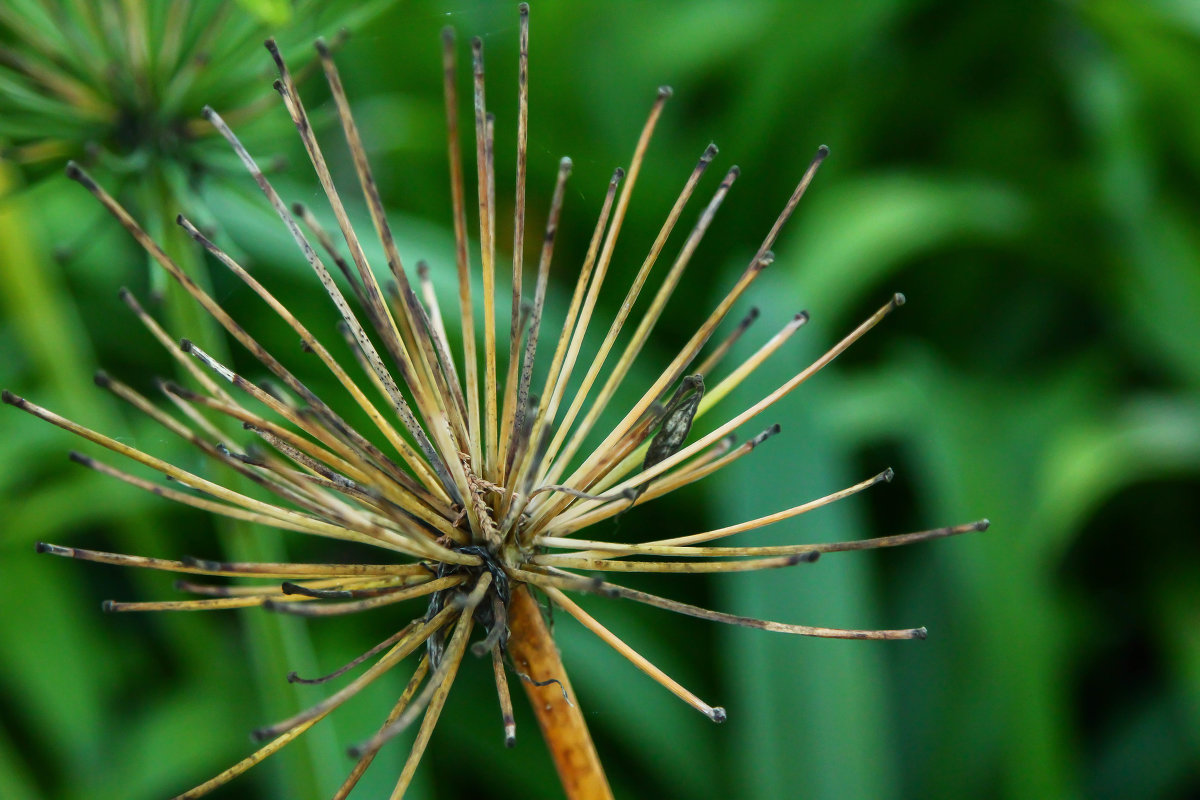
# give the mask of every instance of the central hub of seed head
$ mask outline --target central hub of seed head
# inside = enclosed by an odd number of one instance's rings
[[[431,619],[451,604],[463,603],[480,578],[486,573],[491,575],[491,581],[483,600],[476,607],[472,617],[487,632],[485,638],[471,647],[476,656],[483,656],[498,644],[502,651],[506,648],[508,636],[507,609],[510,598],[510,579],[501,560],[484,545],[466,545],[456,549],[460,553],[477,556],[482,562],[478,565],[468,565],[439,562],[436,569],[436,577],[441,578],[462,575],[467,579],[457,586],[432,593],[426,618]],[[437,669],[445,650],[445,629],[438,631],[427,640],[427,650],[432,668]]]

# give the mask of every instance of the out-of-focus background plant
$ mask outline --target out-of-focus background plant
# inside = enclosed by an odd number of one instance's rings
[[[586,605],[663,667],[730,713],[719,729],[674,700],[564,619],[555,629],[619,797],[1185,798],[1200,795],[1200,216],[1200,16],[1191,3],[799,3],[788,0],[654,4],[533,4],[530,188],[534,216],[542,215],[560,154],[576,161],[555,266],[559,294],[568,292],[611,168],[625,162],[657,84],[676,88],[632,205],[610,285],[632,276],[692,163],[711,139],[743,172],[642,364],[645,373],[662,362],[751,254],[818,143],[834,151],[752,295],[763,315],[743,341],[746,352],[802,307],[814,320],[731,405],[751,403],[898,289],[910,304],[775,413],[785,432],[718,480],[623,517],[619,524],[694,531],[775,510],[894,466],[892,485],[755,535],[760,543],[892,533],[988,515],[991,532],[899,551],[830,555],[812,568],[707,582],[646,582],[658,591],[738,613],[848,627],[928,625],[928,641],[891,643],[811,641],[715,627],[597,598]],[[437,33],[446,23],[486,41],[498,144],[499,202],[510,203],[515,117],[516,4],[399,1],[385,10],[311,3],[56,3],[21,0],[0,11],[0,382],[90,425],[186,463],[196,457],[90,385],[98,365],[145,389],[174,369],[116,297],[126,284],[179,336],[212,335],[172,299],[123,232],[60,169],[65,158],[81,159],[147,223],[175,236],[167,222],[181,209],[202,220],[327,339],[335,314],[247,176],[195,120],[201,106],[254,109],[238,126],[259,158],[292,165],[277,179],[288,200],[312,201],[317,187],[271,86],[270,60],[257,43],[271,31],[304,63],[309,39],[354,28],[338,59],[406,257],[453,271]],[[66,463],[67,434],[10,412],[0,417],[0,797],[160,799],[208,776],[251,750],[245,732],[312,698],[283,683],[286,669],[330,670],[395,629],[389,613],[292,625],[249,614],[101,617],[99,599],[169,597],[169,579],[35,557],[36,540],[171,557],[279,545],[251,531],[214,531],[210,520]],[[518,749],[505,752],[486,668],[463,670],[413,796],[552,797],[558,790],[531,717],[521,716]],[[399,674],[308,734],[314,740],[225,788],[219,797],[325,798],[349,765],[341,750],[372,728],[405,678]],[[274,351],[303,359],[291,334],[269,321],[245,288],[214,271],[214,293]],[[352,174],[319,74],[302,86],[343,177]],[[405,748],[397,743],[370,769],[362,797],[384,795]],[[203,276],[204,260],[176,240],[171,245]],[[602,313],[614,314],[621,291],[602,297]]]

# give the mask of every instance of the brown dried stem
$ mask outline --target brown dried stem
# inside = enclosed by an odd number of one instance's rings
[[[540,686],[528,680],[523,681],[527,695],[555,764],[568,800],[609,800],[613,797],[586,724],[562,663],[556,646],[536,603],[525,586],[521,585],[513,591],[508,610],[510,630],[508,650],[516,669],[534,681],[543,682],[553,678],[555,682]]]

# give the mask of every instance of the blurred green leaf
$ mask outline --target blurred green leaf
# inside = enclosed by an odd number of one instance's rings
[[[290,0],[236,0],[239,6],[247,10],[261,21],[269,25],[276,26],[284,25],[290,21],[293,10]]]
[[[754,379],[697,424],[713,427],[778,386],[899,288],[911,303],[742,435],[781,421],[784,432],[720,475],[621,518],[618,535],[704,530],[793,505],[893,465],[897,480],[845,503],[744,537],[747,544],[885,535],[989,516],[988,533],[873,554],[834,553],[813,565],[707,582],[646,580],[645,589],[732,612],[846,627],[928,625],[928,642],[826,642],[718,627],[604,599],[584,600],[600,619],[730,717],[716,728],[563,618],[558,641],[619,797],[1193,798],[1200,790],[1200,658],[1195,505],[1156,505],[1156,484],[1186,498],[1200,479],[1200,242],[1194,223],[1200,184],[1200,18],[1191,2],[975,5],[874,1],[847,7],[784,0],[678,5],[625,2],[532,5],[529,216],[537,235],[560,154],[575,160],[551,275],[548,331],[561,322],[611,169],[627,162],[656,85],[676,87],[644,166],[596,315],[606,325],[697,154],[711,140],[722,149],[697,198],[734,162],[745,168],[612,411],[617,419],[745,266],[819,141],[834,151],[776,246],[777,261],[744,298],[763,312],[723,368],[749,355],[800,307],[813,319]],[[331,670],[395,630],[387,611],[313,626],[306,636],[258,616],[100,617],[100,599],[169,597],[170,579],[35,556],[38,539],[165,556],[220,554],[219,534],[207,520],[66,464],[69,436],[4,410],[0,488],[8,533],[0,542],[0,636],[0,797],[65,800],[162,797],[211,776],[251,750],[243,732],[325,693],[292,694],[283,673]],[[299,251],[220,138],[197,126],[181,148],[98,153],[85,142],[118,140],[6,60],[0,74],[13,113],[1,114],[0,378],[5,386],[104,432],[195,467],[200,459],[90,385],[97,365],[147,388],[175,367],[115,299],[128,284],[175,337],[213,334],[178,298],[151,299],[167,283],[87,193],[61,176],[63,158],[88,158],[106,186],[169,239],[180,209],[203,225],[333,347],[336,316]],[[444,140],[439,29],[459,30],[461,112],[470,115],[466,40],[480,34],[488,52],[488,108],[496,113],[497,201],[505,220],[512,204],[516,8],[424,0],[331,4],[281,0],[196,1],[178,48],[162,44],[173,4],[8,2],[0,5],[0,46],[31,54],[128,108],[139,84],[96,66],[139,52],[120,23],[128,10],[146,10],[159,110],[186,125],[206,102],[225,113],[261,101],[261,110],[234,126],[263,165],[288,164],[270,177],[287,202],[302,201],[332,221],[271,83],[262,37],[274,25],[295,72],[312,60],[311,39],[358,27],[337,56],[407,267],[427,258],[457,348],[454,257]],[[550,797],[561,792],[515,678],[519,747],[503,750],[489,669],[466,665],[411,796]],[[222,791],[230,797],[325,796],[348,767],[344,747],[371,734],[408,676],[391,674],[284,755]],[[224,269],[198,258],[193,266],[221,304],[322,392],[290,332]],[[356,228],[371,228],[319,68],[300,88]],[[406,754],[400,740],[383,751],[357,795],[388,796]],[[235,348],[229,358],[256,379],[264,370]],[[387,265],[373,240],[365,250],[383,278]],[[41,160],[26,161],[30,140],[49,143]],[[222,36],[201,41],[213,19]]]

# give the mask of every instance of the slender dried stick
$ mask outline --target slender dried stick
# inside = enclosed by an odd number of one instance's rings
[[[621,191],[603,247],[596,263],[590,287],[582,308],[561,373],[554,389],[548,415],[552,419],[556,416],[559,405],[567,387],[602,287],[643,161],[664,106],[672,91],[669,86],[659,87],[658,93],[635,147],[627,178]],[[552,462],[561,440],[557,433],[545,457],[547,462]],[[559,428],[560,432],[569,427],[569,423]]]
[[[711,706],[703,701],[641,655],[593,618],[558,589],[548,586],[545,590],[552,600],[607,644],[611,646],[643,672],[685,702],[718,723],[726,721],[726,713],[724,708]]]
[[[535,539],[536,544],[548,547],[586,547],[601,554],[597,556],[582,551],[569,553],[562,556],[576,559],[596,557],[614,558],[626,555],[642,555],[668,557],[748,557],[781,556],[804,553],[821,553],[873,549],[899,546],[971,532],[984,531],[990,524],[986,519],[961,525],[941,527],[924,531],[854,541],[806,544],[740,547],[707,547],[654,544],[631,544],[597,541],[578,541],[564,538],[542,537]],[[696,536],[715,538],[723,534],[714,535],[710,533]]]
[[[473,463],[481,463],[478,360],[474,320],[474,306],[472,301],[466,214],[463,161],[461,152],[456,75],[455,36],[453,29],[448,27],[443,30],[443,74],[452,201],[464,360],[465,388],[468,411],[469,449]]]
[[[482,468],[489,480],[493,477],[491,468],[495,455],[498,432],[496,392],[495,286],[494,204],[492,200],[494,182],[493,155],[489,130],[489,115],[486,110],[485,77],[482,38],[476,37],[472,41],[474,88],[474,110],[478,183],[478,194],[484,305],[485,382],[484,389],[485,415],[484,466],[476,466],[477,471]]]
[[[429,662],[428,656],[424,655],[421,659],[415,672],[395,705],[384,722],[385,727],[395,722],[408,706],[424,678],[428,674]],[[354,768],[331,800],[344,800],[359,781],[376,756],[377,752],[369,752],[360,757]]]
[[[810,365],[763,399],[729,421],[655,465],[614,487],[616,492],[642,485],[716,441],[780,400],[823,368],[895,309],[904,304],[904,295],[896,294],[893,299],[851,332]],[[547,503],[535,517],[532,528],[536,527],[556,509]],[[581,468],[566,484],[578,486],[579,474],[585,469]]]
[[[614,429],[565,483],[584,488],[594,479],[596,466],[603,462],[613,446],[620,440],[683,373],[687,365],[700,350],[735,303],[773,258],[770,250],[787,220],[791,217],[829,151],[825,146],[821,146],[783,209],[744,272],[727,295],[718,305],[660,377]],[[559,512],[564,505],[554,503],[540,516],[539,523],[545,516]]]
[[[528,146],[528,102],[529,8],[528,3],[522,3],[519,8],[520,20],[518,81],[518,120],[517,161],[514,218],[512,282],[512,300],[508,376],[506,381],[501,423],[500,449],[497,463],[502,483],[509,459],[509,448],[514,444],[512,437],[502,434],[511,428],[517,401],[516,383],[521,337],[518,321],[521,313],[526,217],[526,182]]]
[[[607,358],[647,279],[670,235],[704,172],[717,153],[717,147],[710,143],[691,172],[673,207],[668,214],[649,252],[630,286],[620,307],[562,421],[548,451],[548,457],[553,458],[560,448],[588,396],[594,382],[606,363]],[[549,473],[548,479],[554,481],[582,443],[600,412],[596,411],[585,418],[562,451],[556,469]],[[685,245],[685,253],[699,241],[693,235]],[[595,406],[601,410],[607,398],[602,396]],[[717,195],[723,197],[723,191]]]

